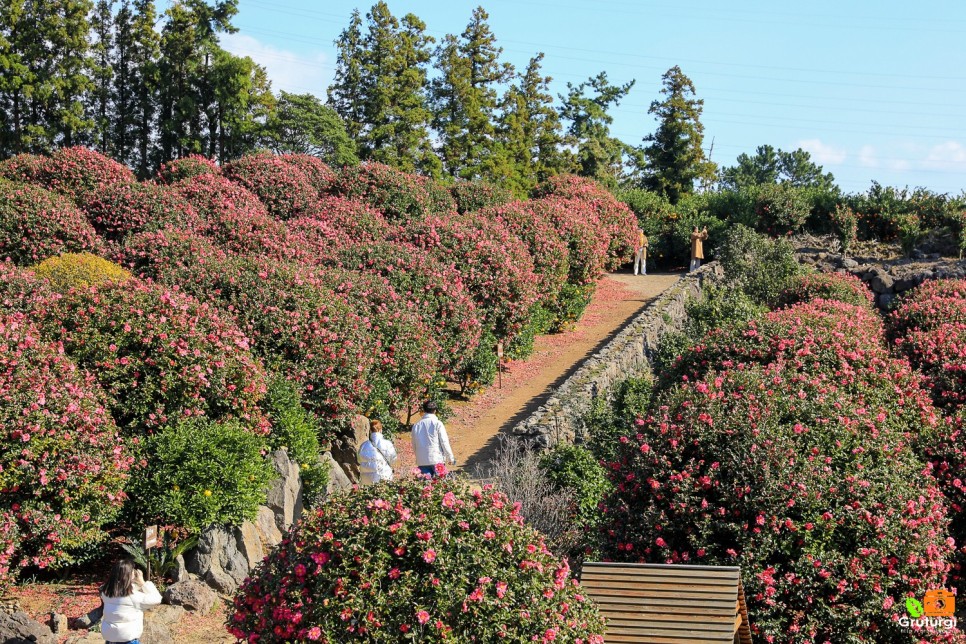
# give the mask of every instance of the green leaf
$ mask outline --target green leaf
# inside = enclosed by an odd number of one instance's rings
[[[915,618],[921,617],[924,613],[924,609],[920,601],[909,596],[906,600],[906,606],[907,610],[912,617]]]

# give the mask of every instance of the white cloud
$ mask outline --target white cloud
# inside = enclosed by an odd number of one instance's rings
[[[966,147],[955,141],[948,141],[931,147],[922,162],[925,167],[936,170],[949,171],[966,171]]]
[[[311,93],[324,100],[327,87],[332,79],[333,69],[324,53],[320,52],[304,55],[265,44],[250,36],[239,33],[221,35],[220,41],[223,48],[233,54],[252,58],[257,63],[266,69],[274,91],[282,90],[292,93]]]
[[[800,140],[796,145],[810,154],[814,162],[820,165],[838,165],[843,163],[847,156],[846,149],[823,143],[820,139]]]
[[[859,161],[862,166],[872,168],[877,168],[879,165],[879,160],[877,151],[872,145],[863,145],[860,149],[858,155]]]

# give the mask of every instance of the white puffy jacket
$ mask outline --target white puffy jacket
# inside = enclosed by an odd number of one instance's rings
[[[445,427],[436,415],[431,413],[426,413],[418,423],[414,425],[412,429],[411,438],[418,467],[419,466],[432,466],[442,463],[448,463],[455,464],[455,458],[450,445]]]
[[[359,463],[361,475],[361,481],[363,485],[370,485],[385,480],[391,480],[393,476],[392,463],[398,458],[393,442],[384,438],[381,432],[372,432],[369,440],[364,442],[360,447],[357,457]]]

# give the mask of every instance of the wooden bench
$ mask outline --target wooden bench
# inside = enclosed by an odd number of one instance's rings
[[[580,582],[586,594],[594,599],[607,622],[605,643],[668,644],[695,643],[752,644],[739,567],[584,562]]]

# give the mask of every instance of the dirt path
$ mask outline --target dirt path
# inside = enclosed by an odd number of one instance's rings
[[[452,403],[453,415],[445,422],[459,468],[472,475],[478,467],[488,461],[498,444],[498,436],[526,417],[542,404],[553,390],[561,384],[589,357],[608,341],[649,302],[677,281],[681,274],[661,274],[638,276],[626,273],[607,274],[602,280],[584,316],[572,331],[536,338],[534,354],[526,360],[509,364],[503,375],[502,389],[495,384],[469,401]],[[396,466],[396,471],[404,474],[415,465],[408,434],[403,434],[394,441],[401,457]]]

